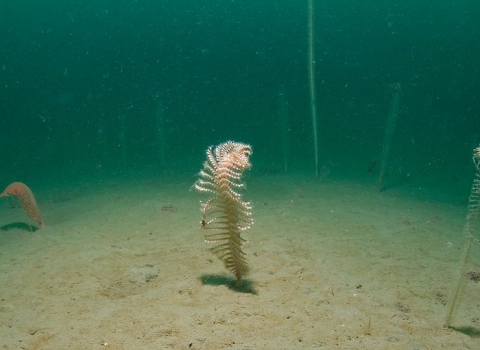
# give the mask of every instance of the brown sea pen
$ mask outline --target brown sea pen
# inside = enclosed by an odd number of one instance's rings
[[[223,261],[226,268],[235,275],[237,288],[241,286],[243,277],[247,274],[249,270],[244,253],[241,248],[246,241],[240,236],[241,232],[249,228],[252,223],[250,202],[243,201],[239,192],[245,186],[241,181],[242,173],[251,167],[249,159],[252,153],[251,147],[245,144],[229,141],[214,147],[209,147],[206,152],[207,158],[199,175],[200,177],[194,185],[197,190],[213,195],[210,199],[201,203],[202,218],[201,223],[201,228],[209,233],[203,236],[206,243],[220,243],[210,250]]]
[[[25,184],[21,182],[13,182],[5,188],[5,190],[0,194],[0,198],[9,196],[13,195],[13,196],[17,197],[28,216],[37,222],[42,229],[44,227],[44,223],[42,218],[35,198],[33,193],[29,187]]]
[[[475,238],[479,228],[480,216],[480,146],[474,149],[473,162],[476,170],[468,202],[467,215],[465,219],[465,223],[463,228],[463,232],[465,239],[463,248],[459,263],[459,268],[456,283],[452,285],[452,289],[447,304],[447,311],[444,326],[448,328],[451,327],[452,317],[454,312],[460,301],[461,287],[464,282],[466,274],[466,269],[472,245],[476,239]]]

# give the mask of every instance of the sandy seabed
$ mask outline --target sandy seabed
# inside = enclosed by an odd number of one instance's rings
[[[480,349],[480,284],[466,278],[452,323],[469,331],[461,332],[444,328],[446,304],[457,277],[458,263],[464,240],[462,232],[467,203],[455,205],[417,198],[393,188],[379,193],[374,186],[342,181],[325,181],[304,177],[271,175],[264,177],[249,176],[243,198],[252,201],[255,224],[243,236],[250,241],[244,247],[251,270],[241,289],[234,289],[234,278],[208,250],[209,245],[203,242],[200,227],[199,200],[206,197],[190,189],[196,178],[159,178],[99,181],[95,184],[64,185],[34,190],[46,224],[44,229],[32,231],[25,213],[5,200],[0,205],[0,349],[393,349]],[[480,253],[475,243],[467,271],[480,271]]]

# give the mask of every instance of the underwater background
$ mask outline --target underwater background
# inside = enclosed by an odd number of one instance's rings
[[[101,172],[106,174],[141,168],[175,173],[181,169],[195,173],[200,167],[206,147],[231,139],[253,145],[253,173],[284,172],[284,148],[287,152],[288,172],[315,173],[308,73],[308,3],[296,1],[23,1],[3,0],[0,4],[0,84],[2,180],[37,178],[47,172],[59,174],[68,167],[77,176]],[[425,186],[436,182],[436,189],[451,191],[453,187],[465,200],[472,178],[471,150],[480,142],[480,87],[478,58],[480,54],[480,5],[474,1],[314,1],[314,46],[320,175],[362,179],[378,176],[378,165],[388,114],[396,86],[401,86],[402,96],[386,174],[396,183]]]
[[[473,149],[480,144],[480,5],[479,1],[225,0],[110,0],[106,1],[0,0],[0,189],[11,188],[0,197],[0,347],[4,349],[259,349],[480,349],[480,247],[478,239],[480,164],[472,162]],[[251,169],[242,176],[240,169],[230,171],[230,184],[246,202],[236,221],[250,224],[250,209],[254,224],[240,233],[249,273],[237,288],[231,272],[211,253],[203,235],[218,211],[204,205],[206,197],[194,190],[199,176],[210,182],[214,162],[204,151],[229,140],[252,146]],[[311,82],[315,84],[316,130],[311,107]],[[207,158],[206,174],[198,174]]]

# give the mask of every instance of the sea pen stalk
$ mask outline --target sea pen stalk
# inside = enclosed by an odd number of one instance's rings
[[[394,135],[396,123],[398,118],[400,108],[401,94],[401,88],[400,84],[394,84],[393,86],[395,90],[390,109],[387,121],[383,142],[381,158],[380,173],[378,181],[378,190],[382,192],[383,184],[383,179],[386,171],[386,167]]]
[[[480,146],[474,150],[473,160],[476,171],[469,198],[467,214],[463,231],[465,238],[464,246],[460,260],[458,277],[456,285],[454,285],[447,305],[447,312],[444,325],[447,328],[451,326],[451,320],[453,312],[458,303],[458,299],[460,292],[461,286],[464,280],[466,269],[466,265],[470,253],[472,242],[476,229],[478,229],[479,214],[480,208]]]
[[[310,103],[312,119],[312,123],[314,143],[314,152],[315,172],[315,176],[318,176],[318,163],[319,159],[318,152],[318,141],[317,118],[316,98],[315,85],[315,79],[314,81],[315,73],[314,46],[314,11],[313,0],[308,1],[309,10],[308,29],[309,29],[308,52],[308,57],[310,96]]]

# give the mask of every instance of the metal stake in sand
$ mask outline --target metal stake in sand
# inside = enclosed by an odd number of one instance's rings
[[[312,119],[313,134],[314,140],[314,150],[315,172],[315,176],[318,176],[318,146],[317,123],[317,118],[315,90],[315,83],[314,79],[315,73],[314,48],[314,22],[313,17],[314,13],[313,0],[308,0],[309,12],[309,17],[308,21],[309,35],[308,49],[309,61],[309,73],[310,95],[310,103]]]
[[[393,85],[395,92],[392,101],[388,117],[383,143],[381,158],[381,162],[380,173],[378,181],[378,190],[382,192],[383,180],[385,174],[386,168],[394,134],[397,119],[399,114],[401,95],[401,85],[398,83]]]

